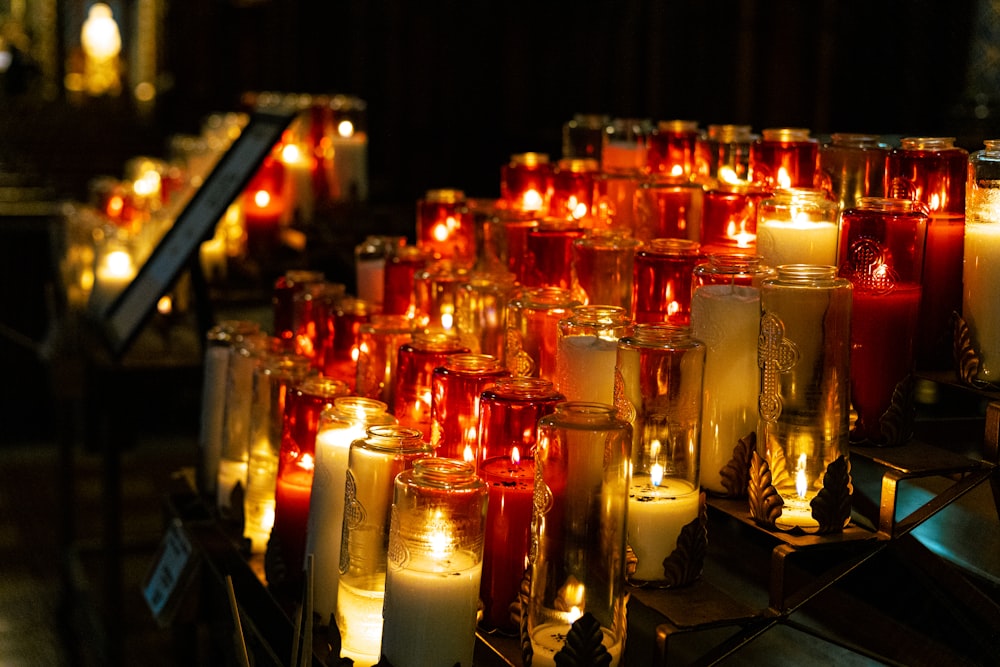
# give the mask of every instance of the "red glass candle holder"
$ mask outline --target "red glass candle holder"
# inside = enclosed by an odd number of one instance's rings
[[[498,358],[489,355],[471,354],[450,354],[441,366],[434,369],[432,376],[432,391],[430,443],[435,449],[437,456],[475,462],[478,439],[480,395],[484,389],[509,373]]]
[[[705,192],[700,241],[706,252],[712,251],[723,252],[739,250],[752,250],[756,248],[757,230],[757,212],[760,202],[772,194],[770,190],[748,184],[721,183]]]
[[[653,239],[650,243],[636,251],[634,263],[633,291],[631,312],[634,323],[654,323],[658,322],[684,326],[689,325],[693,271],[702,256],[699,242],[682,239]]]
[[[707,136],[699,144],[699,154],[698,173],[709,183],[720,183],[735,184],[749,182],[749,162],[750,146],[757,137],[753,134],[750,125],[716,124],[708,126]]]
[[[413,317],[415,313],[415,307],[414,278],[417,272],[426,266],[428,259],[427,254],[421,249],[415,246],[408,246],[404,245],[395,249],[387,261],[384,272],[383,307],[382,312],[386,314]]]
[[[749,156],[749,175],[751,181],[772,188],[811,188],[817,185],[819,142],[810,136],[808,130],[801,128],[770,128],[762,130],[762,136],[751,144]]]
[[[286,168],[277,155],[268,155],[243,191],[242,199],[247,248],[250,257],[256,259],[270,256],[279,246],[280,235],[287,204],[287,193],[285,188]]]
[[[333,405],[335,398],[350,394],[349,386],[344,382],[327,378],[312,377],[304,380],[290,390],[286,396],[275,495],[275,517],[268,549],[272,562],[284,563],[285,577],[276,576],[275,585],[282,581],[288,584],[291,591],[298,591],[304,562],[311,489],[315,466],[316,435],[322,412]]]
[[[410,342],[402,344],[398,350],[395,384],[394,413],[401,426],[419,430],[427,439],[431,431],[432,383],[434,369],[443,365],[450,355],[471,352],[468,348],[461,344],[456,337],[440,333],[415,332]]]
[[[649,137],[647,157],[647,169],[651,174],[684,180],[691,180],[695,172],[695,164],[696,148],[700,133],[696,121],[682,120],[660,121]]]
[[[573,242],[584,235],[585,231],[578,222],[554,218],[546,218],[527,231],[526,240],[526,253],[524,259],[525,264],[520,277],[521,284],[530,288],[553,287],[571,290],[573,282],[572,266],[573,256]]]
[[[633,174],[647,171],[647,154],[649,138],[653,131],[653,122],[647,119],[636,119],[621,118],[613,119],[606,129],[602,153],[601,170],[606,173]]]
[[[530,152],[512,155],[509,162],[501,168],[501,198],[509,209],[519,212],[547,216],[552,189],[552,168],[548,155]]]
[[[345,298],[345,288],[343,284],[324,281],[306,284],[293,295],[294,325],[295,333],[291,348],[295,353],[310,359],[313,368],[322,372],[326,364],[327,349],[332,345],[334,334],[334,313],[340,301]]]
[[[559,161],[552,175],[552,194],[549,206],[549,216],[584,222],[590,217],[594,198],[594,181],[599,169],[598,160],[591,158],[564,158]]]
[[[683,179],[665,178],[644,182],[639,185],[635,197],[635,209],[634,236],[642,242],[657,238],[672,238],[696,240],[701,226],[704,192],[702,186]]]
[[[460,292],[469,279],[469,269],[450,261],[444,260],[435,262],[414,274],[414,301],[415,307],[414,322],[415,328],[426,331],[439,332],[458,336],[458,304]]]
[[[647,180],[647,176],[637,170],[632,172],[603,172],[595,176],[593,213],[590,228],[594,230],[612,232],[630,236],[635,236],[636,218],[636,194],[640,185]]]
[[[369,321],[372,315],[372,305],[366,301],[351,297],[337,299],[327,320],[332,322],[332,335],[327,340],[321,352],[323,363],[322,373],[326,376],[344,381],[353,389],[355,388],[357,369],[357,363],[360,353],[360,327]]]
[[[272,318],[274,335],[292,347],[296,331],[296,295],[302,292],[308,284],[323,282],[324,274],[318,271],[310,271],[292,270],[287,272],[275,281],[272,291]]]
[[[424,198],[417,202],[416,245],[425,251],[433,260],[449,260],[459,265],[470,266],[474,264],[476,259],[476,234],[473,214],[467,205],[464,192],[456,189],[439,189],[427,191]]]
[[[964,216],[969,151],[954,145],[955,138],[949,137],[904,137],[900,142],[900,146],[891,150],[888,155],[885,171],[885,192],[888,197],[911,199],[921,202],[927,206],[928,212],[932,217],[941,214]]]
[[[402,315],[373,314],[368,322],[359,327],[358,355],[355,393],[360,396],[376,399],[386,403],[391,414],[395,410],[395,372],[399,347],[412,339],[413,327],[412,320]]]
[[[892,445],[905,443],[912,434],[912,373],[915,357],[915,343],[920,322],[919,313],[927,215],[917,202],[901,199],[861,198],[856,206],[843,212],[840,248],[840,276],[852,281],[851,344],[851,402],[858,415],[851,433],[852,441],[863,441],[877,445]]]
[[[495,270],[474,271],[460,287],[457,297],[457,329],[460,340],[475,353],[489,354],[499,359],[503,358],[506,329],[507,307],[516,290],[516,280],[513,274],[499,268]]]
[[[551,287],[527,289],[521,296],[510,303],[507,316],[507,330],[504,363],[514,376],[539,377],[555,381],[558,322],[569,314],[572,309],[580,304],[569,290]]]
[[[580,295],[580,300],[586,304],[606,305],[621,307],[627,314],[631,307],[632,284],[635,252],[640,243],[637,239],[621,234],[592,231],[585,236],[575,240],[573,244],[573,257],[574,293]]]

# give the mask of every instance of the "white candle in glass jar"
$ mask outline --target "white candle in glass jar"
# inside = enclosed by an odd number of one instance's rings
[[[366,201],[368,192],[367,171],[367,136],[361,132],[347,136],[336,134],[332,137],[333,158],[331,187],[333,199],[339,201]]]
[[[355,667],[372,667],[379,662],[383,627],[383,612],[385,574],[379,574],[362,583],[363,588],[353,586],[340,579],[337,602],[337,623],[341,636],[341,656],[353,660]]]
[[[531,633],[532,661],[532,667],[556,667],[555,656],[565,644],[567,634],[571,631],[571,623],[554,622],[541,624],[535,627]],[[615,642],[614,636],[607,628],[602,628],[603,638],[602,643],[609,653],[611,657],[610,667],[616,667],[621,663],[622,647],[622,642]]]
[[[678,538],[684,526],[697,519],[699,513],[700,489],[685,480],[666,477],[656,486],[649,475],[636,474],[629,492],[628,517],[628,543],[632,548],[638,561],[636,570],[632,579],[644,581],[656,581],[664,579],[663,562],[676,548]]]
[[[590,335],[563,336],[558,340],[557,358],[556,389],[565,396],[567,401],[586,401],[614,405],[614,374],[617,356],[617,341]]]
[[[701,431],[701,455],[700,482],[707,490],[721,494],[729,491],[723,486],[721,471],[730,461],[738,441],[756,430],[757,408],[760,387],[757,355],[760,315],[760,296],[758,288],[738,285],[704,285],[695,290],[692,297],[691,335],[706,344]]]
[[[390,566],[386,580],[382,645],[381,652],[391,664],[419,667],[453,666],[472,667],[476,624],[482,568],[482,561],[469,554],[451,553],[446,560],[413,559],[403,567]]]
[[[314,611],[325,625],[337,608],[346,480],[351,442],[365,437],[364,422],[343,424],[322,429],[317,433],[315,453],[316,464],[310,497],[310,507],[308,520],[306,554],[312,554],[314,566]]]
[[[996,289],[1000,282],[1000,223],[974,222],[970,220],[965,226],[963,281],[963,317],[970,328],[975,348],[980,360],[980,367],[976,378],[995,384],[1000,383],[1000,304],[997,299]]]
[[[757,229],[757,252],[761,255],[764,265],[774,267],[786,264],[836,265],[839,229],[835,222],[827,221],[766,219],[759,223]]]

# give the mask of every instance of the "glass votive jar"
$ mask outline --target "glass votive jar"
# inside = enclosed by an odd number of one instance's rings
[[[395,249],[387,261],[384,274],[383,303],[382,313],[392,315],[403,315],[412,318],[416,312],[414,281],[414,276],[428,264],[428,257],[425,251],[415,246],[404,245]]]
[[[557,343],[555,388],[570,401],[580,401],[601,403],[613,405],[614,399],[615,368],[618,340],[626,334],[630,322],[623,308],[603,305],[586,305],[573,308],[569,317],[559,321]]]
[[[634,236],[644,242],[658,238],[669,238],[698,240],[703,212],[704,190],[700,184],[693,183],[683,178],[671,177],[664,177],[640,183],[635,193],[634,224]]]
[[[769,128],[762,130],[761,137],[751,143],[749,155],[749,176],[751,181],[772,188],[788,189],[817,187],[817,179],[819,144],[817,139],[811,137],[808,128]]]
[[[353,659],[354,665],[372,667],[379,661],[383,626],[383,608],[388,560],[388,551],[395,477],[413,465],[416,460],[433,456],[432,448],[422,439],[419,431],[397,425],[371,426],[364,439],[354,441],[350,447],[345,490],[343,530],[338,587],[336,621],[341,637],[341,657]]]
[[[969,160],[970,173],[967,186],[964,252],[962,317],[975,344],[973,349],[975,362],[967,365],[968,356],[958,340],[955,345],[962,351],[961,379],[967,382],[982,383],[995,387],[1000,383],[1000,310],[996,301],[996,285],[1000,284],[1000,193],[1000,140],[985,140],[985,147],[971,154]]]
[[[423,269],[417,271],[414,277],[414,302],[415,306],[414,323],[415,328],[425,331],[443,333],[454,336],[458,335],[457,314],[459,295],[469,279],[470,269],[451,261],[443,260],[434,262]]]
[[[298,316],[296,295],[301,294],[307,285],[321,282],[325,280],[324,274],[318,271],[304,270],[290,270],[275,280],[272,290],[272,317],[273,335],[292,345],[296,334]]]
[[[540,419],[535,459],[535,496],[527,593],[522,595],[521,644],[526,665],[559,665],[557,656],[568,642],[568,635],[580,633],[585,624],[597,624],[603,637],[595,664],[619,665],[624,649],[626,626],[625,565],[626,519],[630,477],[629,449],[632,435],[628,424],[616,417],[613,406],[578,402],[558,403],[555,412]]]
[[[524,263],[519,278],[522,285],[529,288],[552,287],[571,290],[573,279],[573,242],[584,235],[585,231],[578,221],[553,218],[544,218],[527,231],[525,249]]]
[[[659,121],[648,139],[647,170],[654,175],[684,180],[691,180],[695,172],[696,147],[700,134],[697,121],[685,120]]]
[[[733,184],[721,182],[705,191],[703,214],[699,238],[705,252],[737,252],[745,250],[755,251],[757,243],[757,211],[760,203],[771,195],[772,191],[753,184]]]
[[[511,301],[508,308],[504,363],[514,376],[539,377],[555,381],[558,323],[575,307],[580,305],[569,290],[552,287],[526,289],[519,297]]]
[[[649,177],[639,170],[629,172],[601,172],[594,179],[594,193],[593,214],[589,229],[596,231],[603,231],[628,236],[634,236],[636,228],[636,195],[641,184],[647,181]]]
[[[594,180],[599,171],[599,161],[593,158],[562,158],[558,163],[552,175],[552,194],[549,206],[549,216],[564,219],[579,221],[584,226],[589,226],[594,194]]]
[[[368,322],[360,325],[358,336],[358,355],[355,391],[357,395],[379,400],[387,404],[390,414],[395,412],[395,372],[400,346],[410,341],[414,330],[412,320],[404,315],[373,314]]]
[[[333,405],[333,400],[350,392],[345,382],[319,377],[310,377],[291,388],[286,397],[275,491],[275,516],[265,562],[284,563],[284,576],[276,574],[273,568],[268,575],[269,586],[290,591],[297,595],[302,583],[310,499],[315,466],[316,435],[322,411]]]
[[[313,612],[318,615],[322,625],[331,623],[337,607],[337,601],[347,472],[350,449],[353,442],[365,438],[369,427],[394,424],[396,419],[387,412],[387,405],[377,400],[354,396],[342,396],[334,399],[332,406],[322,411],[317,429],[315,453],[315,468],[311,493],[307,533],[306,554],[313,556]]]
[[[380,307],[384,299],[385,267],[388,259],[397,247],[405,245],[406,238],[402,236],[369,235],[355,247],[354,259],[355,263],[356,293],[359,298]]]
[[[307,358],[291,353],[273,353],[266,356],[255,368],[253,382],[248,465],[244,503],[244,537],[251,541],[251,554],[264,553],[274,522],[275,490],[285,402],[289,389],[304,380],[311,371],[310,362]]]
[[[899,445],[911,438],[915,414],[913,408],[915,348],[920,319],[921,284],[927,216],[922,205],[911,200],[864,197],[842,213],[839,276],[852,282],[850,399],[857,416],[851,432],[851,440],[877,445]]]
[[[471,272],[467,280],[459,286],[456,305],[457,313],[456,327],[460,339],[472,352],[491,355],[499,359],[503,358],[506,328],[507,306],[516,291],[516,280],[514,275],[497,266],[491,269]]]
[[[395,479],[384,603],[381,654],[389,664],[435,667],[446,665],[473,666],[487,505],[487,492],[472,463],[439,458],[415,460],[412,468],[399,473]]]
[[[562,145],[561,158],[566,159],[593,159],[599,166],[602,160],[602,152],[605,132],[610,120],[608,116],[599,114],[576,113],[572,119],[563,124],[562,131]]]
[[[438,457],[475,462],[478,445],[479,407],[481,392],[501,378],[509,376],[509,372],[495,356],[479,354],[461,353],[448,356],[432,373],[431,425],[429,441]]]
[[[357,372],[357,361],[360,355],[360,328],[372,318],[374,308],[372,304],[359,298],[345,297],[337,300],[331,312],[327,316],[327,321],[331,323],[332,335],[327,337],[318,355],[322,362],[322,373],[327,377],[342,380],[354,390]]]
[[[620,233],[591,230],[584,236],[573,241],[573,291],[583,303],[621,307],[627,313],[631,310],[632,286],[635,253],[640,242],[633,237]]]
[[[684,326],[689,323],[691,291],[693,271],[702,256],[699,242],[684,239],[656,238],[636,250],[634,262],[631,316],[635,323],[663,322]]]
[[[601,170],[606,173],[637,173],[647,171],[647,153],[649,137],[653,131],[653,122],[648,119],[614,118],[608,125],[605,132],[602,151]]]
[[[464,192],[456,189],[427,190],[424,197],[417,201],[416,245],[422,249],[434,260],[448,260],[459,266],[471,267],[476,261],[476,233],[473,215],[467,204]]]
[[[508,271],[518,279],[524,269],[524,258],[528,231],[538,225],[538,218],[534,215],[500,209],[483,221],[483,245],[481,261],[478,269],[489,271],[498,270]]]
[[[760,286],[763,280],[776,274],[773,270],[762,266],[757,255],[713,254],[695,268],[691,316],[691,335],[706,345],[701,425],[701,487],[712,494],[745,498],[749,473],[749,450],[754,446],[757,423],[757,404],[760,388],[757,348],[760,317]]]
[[[619,417],[630,425],[632,477],[628,505],[628,542],[637,560],[635,570],[628,575],[631,583],[664,587],[676,587],[691,583],[701,574],[707,528],[701,510],[700,477],[700,438],[705,344],[691,337],[689,328],[660,324],[638,324],[631,335],[623,337],[618,344],[615,401]]]
[[[501,198],[511,210],[523,213],[530,213],[543,216],[547,215],[552,189],[552,168],[548,155],[535,152],[512,154],[508,163],[501,167]]]
[[[761,315],[758,354],[761,373],[757,446],[753,453],[748,491],[751,517],[763,526],[814,533],[839,533],[849,520],[852,486],[849,463],[851,282],[836,275],[836,266],[804,265],[785,265],[778,268],[778,276],[764,281],[761,287]]]
[[[460,343],[457,337],[441,333],[414,332],[410,341],[403,344],[398,348],[395,384],[394,414],[401,425],[418,430],[429,440],[431,431],[432,391],[432,381],[434,369],[443,365],[448,357],[454,354],[469,353],[469,349]]]
[[[829,141],[820,146],[818,157],[819,172],[823,181],[821,186],[828,191],[837,202],[841,211],[854,206],[860,197],[883,197],[885,173],[888,156],[891,148],[879,135],[855,133],[832,133]]]
[[[752,133],[751,126],[735,124],[710,124],[707,129],[707,135],[702,142],[705,159],[704,175],[709,183],[726,183],[733,184],[749,182],[749,160],[750,146],[758,137]]]
[[[757,211],[757,251],[765,265],[775,267],[785,264],[807,264],[832,265],[836,263],[839,228],[837,203],[828,197],[825,191],[814,188],[800,188],[789,190],[777,190],[759,204]]]

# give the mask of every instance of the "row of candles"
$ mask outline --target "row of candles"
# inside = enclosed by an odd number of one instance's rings
[[[417,204],[416,245],[394,237],[370,237],[357,248],[357,296],[315,272],[289,272],[275,284],[273,335],[241,322],[213,328],[206,356],[200,487],[216,496],[221,513],[243,511],[251,545],[285,561],[294,583],[301,563],[313,559],[315,611],[339,626],[343,654],[359,663],[470,664],[478,600],[485,628],[521,633],[529,664],[553,664],[564,640],[584,615],[598,622],[614,665],[625,650],[624,584],[678,587],[697,578],[706,535],[701,492],[747,497],[752,517],[773,528],[833,533],[849,521],[840,498],[850,495],[848,440],[880,445],[904,444],[909,436],[909,389],[922,331],[941,321],[941,307],[961,312],[983,341],[996,318],[979,265],[990,263],[973,229],[996,231],[989,172],[1000,158],[996,143],[971,156],[945,139],[909,139],[895,150],[868,136],[850,135],[823,146],[799,129],[766,131],[761,139],[728,125],[705,135],[676,121],[618,142],[619,121],[601,129],[598,143],[566,140],[569,154],[553,169],[543,155],[517,156],[502,168],[499,201],[469,200],[458,190],[435,190]],[[955,260],[955,238],[966,240],[964,308],[961,264],[931,267],[933,260]],[[989,348],[983,347],[977,378],[989,382]],[[930,338],[928,360],[939,359],[941,340]],[[958,271],[959,295],[940,289]],[[966,186],[973,209],[965,222]]]

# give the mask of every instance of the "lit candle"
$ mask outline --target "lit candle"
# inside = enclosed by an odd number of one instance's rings
[[[532,458],[521,459],[515,446],[511,457],[501,456],[489,459],[480,465],[480,475],[487,484],[488,500],[481,592],[484,608],[484,620],[487,626],[508,630],[515,629],[509,610],[511,603],[516,602],[527,562],[532,512],[535,466]]]
[[[531,635],[530,641],[533,654],[531,663],[532,667],[557,667],[555,656],[564,646],[574,619],[566,622],[557,622],[541,624],[535,628]],[[611,632],[607,628],[602,628],[603,636],[602,643],[612,657],[608,667],[615,667],[620,664],[623,649],[622,642],[616,642]],[[575,614],[567,614],[568,618]]]
[[[975,222],[971,219],[965,227],[965,250],[963,315],[974,334],[980,361],[977,379],[996,384],[1000,381],[1000,310],[996,297],[996,287],[1000,282],[1000,224]]]
[[[315,168],[314,160],[308,147],[295,143],[288,143],[283,146],[280,154],[280,158],[285,167],[288,181],[288,210],[286,214],[290,216],[294,213],[298,213],[301,222],[312,222],[315,208],[315,195],[313,189],[313,172]]]
[[[368,192],[367,165],[367,135],[363,132],[357,132],[350,121],[344,120],[338,124],[337,131],[332,138],[333,157],[332,180],[332,198],[336,201],[366,201]]]
[[[836,262],[837,250],[838,228],[834,222],[788,221],[770,219],[761,221],[758,225],[757,249],[769,266],[778,266],[785,264],[809,264],[832,265]]]
[[[110,304],[132,281],[136,276],[137,268],[129,251],[125,247],[112,246],[101,256],[96,268],[93,289],[90,298],[92,307],[102,310]]]
[[[628,509],[628,540],[638,561],[635,573],[631,578],[640,581],[656,581],[664,579],[663,561],[676,549],[678,538],[684,526],[697,519],[699,511],[699,490],[684,479],[664,478],[661,464],[653,464],[650,475],[635,475],[630,489]]]
[[[618,339],[625,334],[628,321],[623,307],[601,306],[579,306],[569,318],[560,321],[556,357],[556,389],[565,395],[567,400],[614,404],[614,386]]]
[[[812,489],[808,477],[808,456],[804,453],[799,453],[796,459],[794,475],[794,494],[790,487],[784,487],[779,491],[783,501],[782,511],[775,523],[776,527],[786,530],[798,527],[809,532],[818,528],[818,521],[812,517],[811,501],[817,495],[817,491]]]

